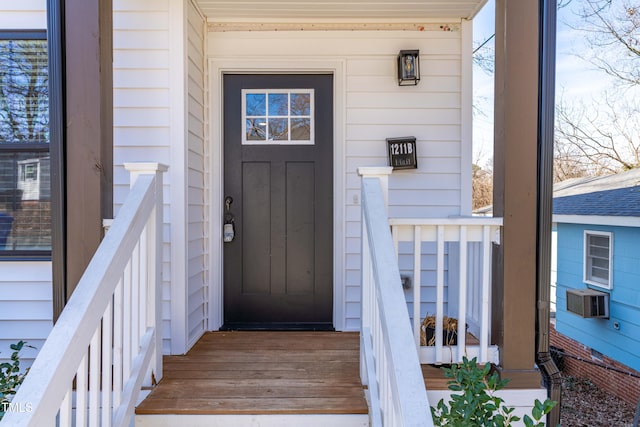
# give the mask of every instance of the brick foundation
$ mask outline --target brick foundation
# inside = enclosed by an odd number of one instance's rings
[[[550,327],[550,345],[562,350],[566,354],[562,359],[560,368],[564,376],[571,376],[588,379],[601,389],[606,391],[627,402],[635,407],[640,399],[640,373],[604,355],[600,361],[592,357],[590,348],[576,341],[557,332],[553,323]]]

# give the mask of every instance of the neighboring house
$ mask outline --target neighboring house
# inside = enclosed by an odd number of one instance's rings
[[[619,174],[592,178],[574,179],[560,183],[555,187],[553,204],[554,222],[557,226],[557,304],[556,331],[587,347],[584,351],[578,347],[566,348],[567,343],[556,344],[572,355],[595,361],[604,366],[599,374],[591,376],[596,383],[605,387],[620,383],[620,396],[636,396],[630,398],[634,403],[640,396],[637,378],[624,374],[625,369],[638,375],[640,368],[640,291],[638,285],[640,278],[640,255],[638,249],[640,238],[640,168]],[[607,376],[616,370],[620,370],[622,380],[614,380]],[[631,386],[621,384],[626,380],[630,381]]]
[[[35,347],[23,354],[28,365],[45,342],[103,236],[102,220],[117,216],[133,191],[125,163],[152,162],[169,166],[164,177],[159,269],[161,319],[149,328],[160,344],[158,355],[184,355],[209,331],[240,328],[294,328],[363,331],[363,256],[361,167],[387,166],[387,138],[414,136],[417,144],[399,146],[396,154],[416,154],[417,169],[397,170],[380,181],[388,191],[388,213],[395,227],[417,226],[411,234],[431,242],[411,260],[405,232],[399,231],[404,270],[411,270],[419,291],[407,295],[414,322],[430,313],[464,316],[466,298],[481,310],[465,314],[479,342],[472,350],[498,364],[503,376],[514,380],[505,395],[516,406],[526,406],[547,393],[540,385],[544,346],[536,348],[536,324],[539,320],[535,256],[538,167],[530,159],[538,154],[538,135],[548,132],[539,111],[540,62],[553,57],[552,45],[540,45],[539,5],[521,3],[499,6],[499,94],[496,181],[503,186],[496,213],[506,220],[498,236],[501,219],[491,219],[476,232],[461,223],[471,215],[472,113],[472,20],[485,0],[438,2],[352,1],[326,2],[303,1],[141,0],[82,0],[17,2],[0,0],[0,60],[12,73],[0,74],[0,121],[0,213],[13,219],[0,223],[7,240],[0,254],[0,350],[6,358],[9,344],[23,338]],[[419,61],[419,85],[399,85],[398,64],[414,79]],[[296,278],[277,290],[265,288],[263,277]],[[442,344],[435,345],[438,354],[422,349],[421,355],[442,363]],[[402,50],[419,51],[418,59],[397,60]],[[493,280],[490,291],[491,243],[496,241]],[[27,216],[19,192],[30,198]],[[411,354],[416,345],[394,350]],[[22,99],[38,100],[25,108]]]

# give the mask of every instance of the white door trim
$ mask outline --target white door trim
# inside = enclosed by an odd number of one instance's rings
[[[209,156],[209,186],[211,193],[210,213],[209,290],[208,300],[209,306],[209,330],[218,330],[223,324],[223,250],[222,246],[223,180],[224,172],[222,111],[223,75],[230,73],[263,74],[310,73],[331,73],[334,77],[334,190],[334,244],[333,263],[334,271],[333,308],[334,326],[336,330],[344,330],[346,326],[345,317],[345,209],[345,125],[346,107],[345,75],[346,61],[342,59],[309,59],[289,58],[272,58],[263,60],[247,59],[229,59],[209,58],[209,99],[210,103]]]

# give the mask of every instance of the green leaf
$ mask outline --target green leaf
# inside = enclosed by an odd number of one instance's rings
[[[525,415],[523,421],[526,427],[534,427],[534,423],[532,419],[527,415]]]
[[[452,365],[450,368],[443,368],[446,377],[451,379],[448,383],[449,389],[455,392],[447,404],[442,398],[438,403],[437,408],[430,408],[436,425],[443,426],[468,427],[505,427],[521,420],[520,417],[514,415],[515,408],[506,406],[503,399],[494,395],[495,391],[502,389],[508,384],[509,379],[501,379],[497,372],[490,373],[492,367],[489,363],[480,367],[475,358],[470,360],[464,357],[462,363]],[[536,400],[533,405],[532,414],[536,421],[542,419],[557,403],[548,399],[543,402]],[[530,416],[525,415],[523,419],[525,427],[543,427],[544,423],[536,423]]]
[[[26,343],[23,341],[19,341],[19,342],[15,344],[11,344],[10,347],[11,350],[20,351],[24,345]]]

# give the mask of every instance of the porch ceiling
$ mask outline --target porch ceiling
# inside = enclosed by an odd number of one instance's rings
[[[366,22],[413,21],[431,19],[449,19],[472,18],[484,5],[487,0],[323,0],[319,1],[313,0],[195,0],[210,22],[270,22],[279,21],[286,22],[300,20],[316,22],[337,20],[341,21]]]

